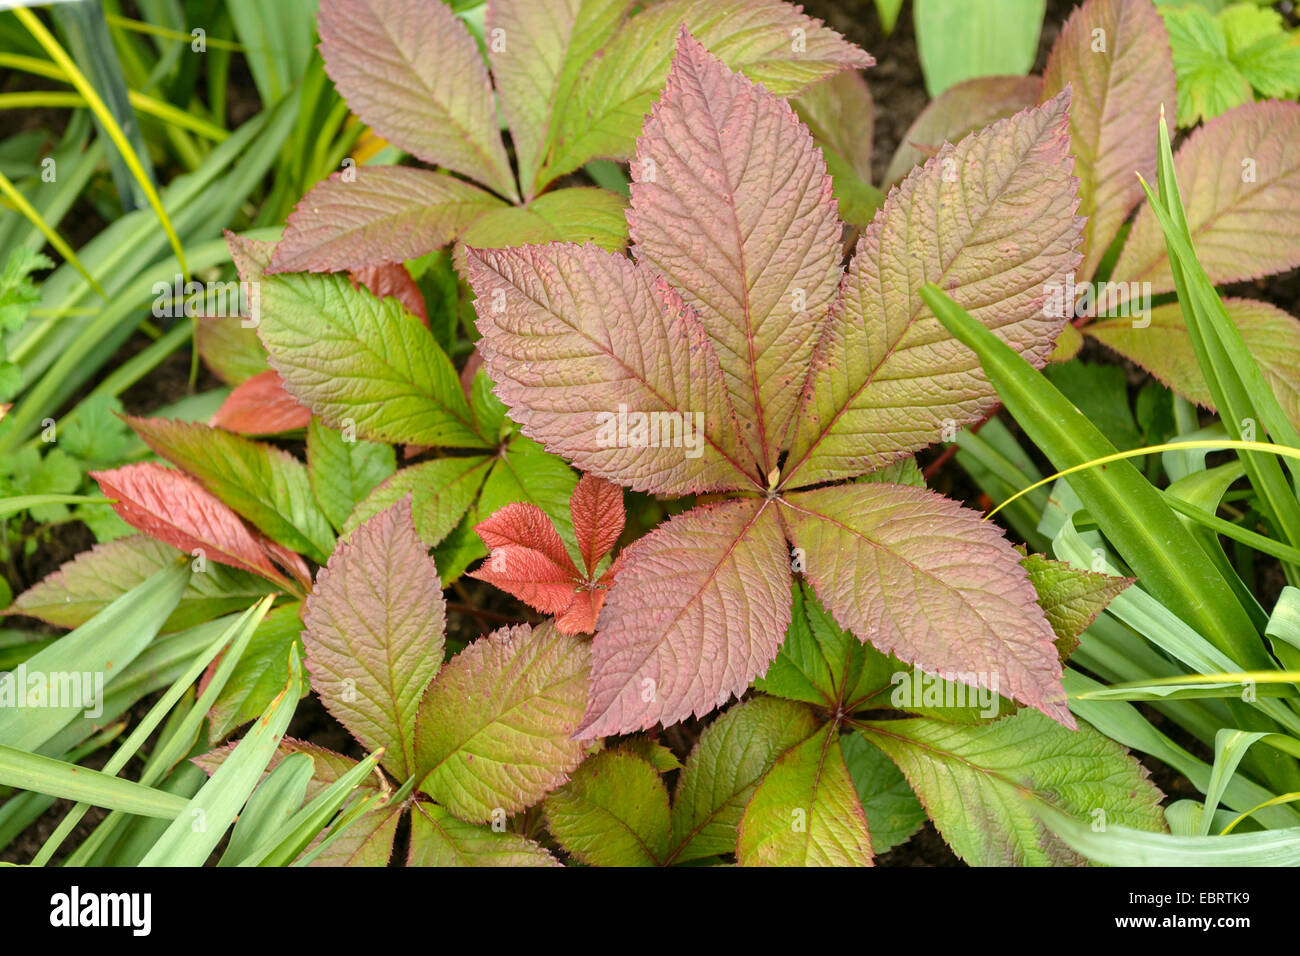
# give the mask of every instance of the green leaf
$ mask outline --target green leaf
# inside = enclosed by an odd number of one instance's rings
[[[1177,80],[1178,100],[1178,126],[1185,127],[1195,125],[1199,120],[1216,117],[1234,107],[1252,100],[1251,85],[1232,62],[1222,24],[1206,10],[1193,4],[1182,8],[1163,8],[1161,12],[1168,30]]]
[[[587,642],[562,635],[550,622],[533,629],[525,625],[499,630],[474,642],[447,664],[425,693],[418,717],[415,766],[420,789],[467,823],[484,822],[501,812],[509,814],[532,805],[565,780],[582,759],[583,744],[571,739],[585,708],[590,656]]]
[[[745,810],[736,850],[737,860],[741,866],[871,866],[872,849],[867,820],[842,754],[838,729],[830,723],[806,741],[782,755],[759,784]]]
[[[780,651],[764,676],[753,683],[757,689],[784,698],[835,708],[841,705],[850,705],[889,685],[893,673],[904,668],[901,663],[869,648],[856,637],[839,627],[808,584],[799,581],[794,585],[792,621]]]
[[[1127,450],[1140,446],[1140,436],[1129,405],[1125,369],[1116,365],[1091,364],[1077,360],[1045,367],[1043,373],[1054,386],[1096,425],[1118,450]]]
[[[342,530],[345,537],[350,537],[361,523],[409,496],[417,533],[427,547],[437,546],[452,531],[477,497],[484,481],[495,463],[493,459],[483,456],[441,458],[403,468],[374,488],[347,517]]]
[[[1052,560],[1037,554],[1030,554],[1022,562],[1038,595],[1038,602],[1057,638],[1057,646],[1064,660],[1078,643],[1078,638],[1108,604],[1133,583],[1132,579],[1077,569],[1064,562]]]
[[[840,741],[842,752],[867,819],[873,851],[878,855],[905,841],[921,828],[927,818],[926,813],[901,772],[880,749],[871,744],[864,736],[855,733],[842,735]]]
[[[28,659],[19,669],[0,678],[0,744],[32,751],[42,746],[83,711],[94,717],[102,716],[104,705],[103,688],[149,645],[180,600],[191,573],[183,563],[158,572],[120,597],[75,630]]]
[[[913,13],[918,50],[928,94],[933,99],[956,83],[975,77],[1028,73],[1033,65],[1046,6],[1045,0],[986,0],[982,3],[953,4],[937,0],[915,0]]]
[[[677,782],[672,809],[673,848],[664,862],[681,863],[735,851],[739,824],[755,788],[779,756],[814,733],[819,725],[811,710],[803,705],[762,696],[734,705],[707,727],[689,756]]]
[[[436,804],[418,801],[412,808],[410,848],[406,865],[414,867],[485,866],[517,867],[524,866],[558,866],[558,862],[547,850],[517,834],[462,822]]]
[[[103,543],[78,555],[19,596],[10,610],[62,627],[77,628],[114,601],[161,570],[170,567],[183,555],[178,549],[143,535],[135,535]],[[204,572],[191,575],[177,606],[161,627],[162,632],[178,631],[243,608],[272,590],[272,585],[260,576],[213,562],[206,563]]]
[[[199,481],[206,489],[278,543],[321,564],[334,547],[334,532],[311,492],[306,466],[287,452],[273,446],[201,424],[161,419],[129,418],[129,423],[154,451]]]
[[[567,62],[561,75],[557,111],[550,124],[545,159],[536,177],[535,189],[597,157],[625,158],[629,155],[644,118],[662,88],[679,30],[683,27],[734,70],[738,69],[777,95],[791,95],[849,66],[866,67],[875,61],[816,20],[802,15],[798,8],[771,0],[748,0],[720,5],[713,0],[668,0],[633,16],[603,48],[583,44],[584,59]],[[802,37],[802,45],[792,43],[792,36]]]
[[[219,843],[260,780],[292,718],[299,696],[301,667],[295,656],[291,655],[290,678],[281,692],[221,766],[177,815],[173,822],[141,861],[140,866],[198,866],[203,864]]]
[[[452,364],[426,327],[394,298],[378,299],[364,288],[354,288],[344,275],[285,274],[265,277],[261,282],[259,334],[288,391],[334,428],[353,428],[357,437],[375,441],[458,447],[483,447]]]
[[[183,799],[159,790],[103,773],[0,744],[0,785],[49,795],[133,814],[169,819],[177,818],[188,805]]]
[[[657,866],[667,857],[670,833],[669,800],[666,788],[656,768],[638,756],[623,750],[610,750],[588,758],[565,785],[548,796],[544,805],[548,828],[565,850],[585,864],[595,866]]]
[[[492,248],[553,242],[591,243],[614,252],[620,252],[627,246],[626,199],[612,192],[597,187],[571,187],[546,193],[525,205],[494,209],[477,218],[460,236],[458,248]],[[458,252],[458,262],[464,275],[463,253]]]
[[[1264,666],[1263,654],[1254,638],[1254,628],[1218,569],[1206,557],[1176,514],[1129,461],[1117,461],[1102,471],[1088,469],[1070,476],[1069,484],[1150,594],[1244,666]],[[949,331],[974,350],[1010,413],[1056,468],[1063,469],[1117,452],[1113,445],[1033,367],[931,284],[922,290],[922,297]]]
[[[1078,855],[1056,838],[1034,816],[1028,797],[1036,798],[1066,813],[1108,826],[1117,825],[1156,831],[1164,828],[1159,792],[1147,779],[1146,771],[1119,746],[1085,725],[1071,732],[1028,709],[993,723],[974,726],[941,723],[927,718],[861,723],[858,728],[899,766],[937,827],[954,851],[971,865],[1071,865],[1080,862]]]
[[[289,678],[289,656],[292,649],[300,659],[304,652],[301,637],[300,604],[294,602],[273,609],[258,627],[209,711],[209,735],[212,740],[221,740],[236,728],[252,720],[262,713]]]
[[[341,532],[348,517],[355,507],[374,487],[396,471],[395,453],[390,445],[351,440],[313,416],[307,432],[307,465],[310,485],[317,502],[335,529]]]
[[[279,763],[256,789],[236,821],[230,839],[218,865],[228,866],[243,859],[265,835],[290,819],[303,803],[309,782],[314,772],[314,762],[308,754],[298,753],[291,755]]]

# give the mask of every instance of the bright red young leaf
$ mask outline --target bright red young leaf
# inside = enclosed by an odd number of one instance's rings
[[[234,388],[208,423],[214,426],[247,435],[266,435],[306,428],[310,421],[312,412],[285,390],[283,381],[278,372],[271,368],[248,379]]]
[[[592,646],[592,684],[580,737],[622,733],[705,714],[746,688],[777,654],[791,619],[793,574],[802,572],[841,626],[923,669],[1003,691],[1072,727],[1051,630],[1014,548],[976,515],[926,490],[887,483],[843,483],[904,457],[982,415],[997,399],[974,354],[948,335],[920,298],[922,284],[935,281],[1030,360],[1041,367],[1066,319],[1043,311],[1049,288],[1078,268],[1082,225],[1069,148],[1067,92],[944,147],[893,191],[861,238],[847,274],[840,267],[841,228],[823,156],[788,105],[719,61],[683,29],[667,82],[637,144],[628,217],[635,261],[588,246],[565,244],[467,251],[485,366],[522,431],[583,470],[634,489],[672,496],[722,491],[721,498],[678,515],[625,550]],[[535,543],[529,581],[539,596],[559,588],[570,563],[553,556],[543,568]]]
[[[570,500],[570,509],[580,552],[586,569],[585,574],[576,567],[551,519],[537,506],[525,503],[508,504],[474,528],[491,552],[486,562],[469,575],[493,584],[543,613],[555,616],[557,628],[566,635],[591,633],[620,564],[617,560],[597,579],[596,568],[617,541],[625,521],[621,489],[613,483],[588,474],[581,479]]]
[[[115,500],[114,509],[121,518],[137,530],[188,553],[199,551],[208,559],[256,573],[283,586],[289,582],[272,564],[263,545],[263,539],[248,528],[237,514],[187,475],[157,463],[140,463],[109,471],[90,473],[107,497]]]

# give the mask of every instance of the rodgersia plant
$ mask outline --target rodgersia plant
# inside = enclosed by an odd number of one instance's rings
[[[861,238],[847,273],[840,267],[840,224],[822,156],[787,104],[723,65],[683,30],[668,81],[637,142],[629,219],[633,258],[568,243],[467,252],[486,367],[523,432],[586,471],[652,494],[711,496],[627,548],[594,637],[591,693],[580,736],[625,733],[708,713],[763,674],[790,627],[793,575],[802,574],[839,624],[879,649],[932,673],[962,673],[966,682],[1006,694],[1071,727],[1053,636],[1019,556],[996,528],[932,492],[890,481],[855,481],[907,456],[989,409],[994,394],[970,354],[944,332],[916,295],[924,281],[938,281],[1032,360],[1042,365],[1065,320],[1043,315],[1044,290],[1078,265],[1081,228],[1068,148],[1068,94],[1059,96],[943,150],[894,193]],[[644,434],[611,435],[603,424],[612,412],[642,416]],[[680,437],[702,421],[703,447],[693,456]]]

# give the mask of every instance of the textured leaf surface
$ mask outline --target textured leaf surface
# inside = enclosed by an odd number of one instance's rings
[[[838,729],[830,723],[806,741],[782,755],[759,784],[745,810],[741,823],[736,853],[741,866],[871,866],[872,849],[866,816],[860,803],[841,750]]]
[[[597,737],[678,722],[691,714],[704,715],[743,690],[774,658],[791,620],[790,563],[775,506],[758,498],[702,506],[673,518],[623,551],[619,585],[610,592],[592,648],[593,660],[590,701],[579,732],[582,737]]]
[[[752,461],[737,438],[739,429],[728,404],[721,371],[699,319],[671,287],[626,259],[593,248],[561,244],[470,253],[470,279],[478,298],[479,351],[500,395],[525,433],[584,470],[646,491],[684,493],[754,484]],[[646,419],[642,440],[634,443],[629,414],[673,412],[676,427],[663,426],[653,446]],[[689,443],[682,424],[691,429]]]
[[[1300,103],[1265,102],[1243,105],[1195,130],[1175,153],[1175,169],[1193,244],[1201,265],[1215,284],[1248,279],[1300,266],[1300,218],[1292,213],[1300,184],[1300,158],[1293,146],[1300,138]],[[1153,295],[1175,290],[1164,238],[1155,214],[1145,205],[1139,212],[1111,278],[1117,282],[1151,282]]]
[[[590,55],[602,47],[613,34],[630,4],[628,0],[494,0],[487,9],[487,32],[490,37],[497,30],[503,31],[505,43],[488,47],[501,113],[510,128],[524,190],[531,195],[537,170],[542,158],[553,110],[567,100],[575,75]]]
[[[927,818],[926,812],[911,789],[902,773],[883,752],[857,733],[847,733],[839,737],[842,752],[867,819],[874,854],[882,854],[909,838],[922,827]]]
[[[1170,388],[1187,399],[1213,411],[1214,403],[1194,352],[1180,306],[1176,303],[1151,308],[1149,327],[1134,328],[1131,319],[1096,322],[1085,327],[1089,335],[1147,369]],[[1222,303],[1291,422],[1300,428],[1300,321],[1270,304],[1246,299],[1224,298]]]
[[[36,618],[59,627],[76,628],[112,602],[163,569],[172,565],[182,554],[175,547],[144,535],[132,535],[97,545],[81,553],[17,597],[6,611]],[[244,571],[214,563],[208,566],[205,573],[192,575],[176,609],[163,625],[162,632],[182,630],[249,606],[272,589],[264,579]]]
[[[937,440],[946,420],[960,424],[977,419],[995,403],[995,393],[971,352],[945,332],[918,295],[922,283],[934,281],[1037,366],[1042,366],[1065,319],[1043,315],[1048,283],[1063,282],[1077,264],[1081,221],[1074,214],[1077,203],[1068,155],[1067,96],[1062,95],[947,147],[894,191],[859,242],[845,282],[843,301],[832,315],[809,376],[810,397],[796,426],[784,480],[800,485],[861,474]]]
[[[419,256],[449,243],[478,217],[502,205],[499,199],[468,183],[448,175],[410,167],[361,167],[348,171],[355,179],[345,180],[340,172],[314,186],[290,213],[282,240],[276,245],[269,272],[330,272],[363,268],[380,263],[396,263]]]
[[[1038,601],[1057,639],[1057,647],[1064,659],[1077,647],[1079,636],[1114,599],[1134,582],[1132,578],[1116,577],[1075,568],[1066,563],[1049,559],[1041,555],[1031,554],[1022,563],[1038,596]]]
[[[582,760],[583,744],[570,738],[582,712],[591,655],[586,643],[560,634],[551,624],[544,624],[534,630],[525,625],[501,629],[472,643],[445,666],[421,702],[417,739],[418,768],[423,777],[419,788],[461,819],[473,823],[488,821],[498,808],[508,814],[527,808],[563,782]]]
[[[556,615],[566,610],[574,599],[578,573],[551,521],[541,509],[531,504],[514,503],[498,511],[474,528],[491,551],[487,562],[470,576],[486,581],[514,596],[545,614]]]
[[[839,623],[873,646],[931,673],[1017,698],[1070,727],[1075,723],[1066,706],[1054,637],[1016,552],[996,528],[982,522],[977,514],[929,491],[895,485],[859,484],[791,494],[784,499],[783,514],[793,541],[806,555],[808,580]]]
[[[551,867],[560,865],[549,852],[534,842],[511,832],[497,832],[489,827],[470,824],[461,821],[436,804],[418,801],[412,808],[410,845],[406,866],[417,867]]]
[[[366,290],[355,289],[345,276],[292,275],[267,277],[262,281],[260,336],[289,391],[333,427],[341,428],[351,421],[358,437],[394,443],[401,442],[433,446],[482,447],[485,441],[476,434],[468,404],[450,361],[421,322],[392,298],[379,299]]]
[[[565,785],[548,796],[544,805],[548,829],[569,853],[585,864],[593,866],[657,866],[667,855],[670,831],[669,800],[665,785],[654,767],[640,757],[624,750],[613,750],[600,753],[586,760]]]
[[[274,567],[254,535],[231,509],[188,476],[155,463],[141,463],[106,472],[91,473],[106,497],[116,499],[113,509],[128,524],[149,536],[189,554],[200,550],[207,559],[262,575],[270,580],[283,583],[285,579]]]
[[[312,495],[306,467],[292,455],[273,446],[204,425],[164,419],[128,418],[128,423],[152,449],[200,481],[211,492],[277,542],[320,563],[333,549],[334,533]]]
[[[310,411],[285,390],[281,377],[274,369],[266,369],[236,386],[227,397],[209,423],[220,428],[247,435],[268,435],[305,428],[312,417]]]
[[[834,709],[840,705],[849,706],[890,685],[891,675],[900,668],[899,663],[866,647],[858,638],[841,628],[806,583],[796,582],[793,589],[793,607],[791,624],[780,651],[763,677],[755,682],[756,689],[791,700],[805,701]]]
[[[1146,771],[1119,746],[1085,725],[1072,733],[1029,710],[993,723],[971,726],[942,723],[924,718],[866,724],[864,734],[898,764],[944,838],[959,856],[974,866],[1077,865],[1085,862],[1045,827],[1033,813],[1028,797],[1037,798],[1076,818],[1101,823],[1151,831],[1164,830],[1160,791],[1148,781]]]
[[[310,486],[318,504],[336,530],[341,530],[358,502],[365,498],[375,486],[394,474],[396,467],[395,455],[391,446],[361,441],[347,441],[342,433],[326,426],[317,418],[312,418],[307,431],[307,463]]]
[[[1135,171],[1149,182],[1155,180],[1157,127],[1163,103],[1171,108],[1176,100],[1174,67],[1164,26],[1153,4],[1126,0],[1090,0],[1073,12],[1055,43],[1044,71],[1043,98],[1050,98],[1071,86],[1070,131],[1075,175],[1079,177],[1080,214],[1086,216],[1080,281],[1089,279],[1129,213],[1144,196]]]
[[[560,101],[560,112],[553,120],[548,143],[548,158],[538,178],[539,185],[596,157],[622,158],[628,156],[642,121],[663,85],[677,35],[682,26],[732,68],[739,69],[777,95],[793,94],[847,67],[867,67],[875,60],[814,19],[803,15],[796,6],[770,0],[669,0],[633,17],[614,39],[589,58],[578,73],[570,95]],[[804,38],[803,48],[797,51],[792,36]]]
[[[745,807],[758,784],[780,754],[813,735],[819,725],[810,708],[796,703],[760,696],[734,705],[706,728],[687,760],[677,782],[671,814],[674,847],[667,861],[681,862],[735,852],[738,829]]]
[[[483,456],[443,458],[417,464],[400,470],[378,485],[356,507],[346,519],[343,528],[344,534],[350,534],[361,522],[386,509],[409,495],[417,532],[425,545],[431,547],[441,542],[457,524],[476,498],[492,464],[492,460]]]
[[[613,548],[623,530],[625,519],[622,489],[617,485],[592,475],[584,475],[580,480],[570,501],[570,510],[579,550],[588,576],[593,576],[600,562]]]
[[[884,178],[886,188],[899,182],[916,166],[922,164],[946,143],[957,143],[967,135],[1032,106],[1039,101],[1043,85],[1042,78],[1035,76],[990,76],[969,79],[950,87],[929,103],[907,130],[893,156]]]
[[[749,450],[765,476],[775,465],[784,435],[796,410],[806,368],[837,287],[840,271],[840,227],[825,160],[787,103],[759,91],[751,81],[731,71],[683,31],[663,93],[638,139],[628,220],[637,260],[666,278],[697,312],[709,333]]]
[[[317,19],[325,68],[349,106],[381,137],[423,160],[468,175],[508,198],[517,198],[513,177],[497,128],[491,85],[474,40],[446,4],[407,0],[323,0]]]
[[[416,718],[422,695],[441,665],[444,643],[445,605],[436,567],[415,532],[409,503],[403,502],[365,522],[332,555],[325,569],[319,572],[304,614],[306,661],[314,689],[328,709],[369,750],[386,747],[382,763],[401,781],[415,771]]]

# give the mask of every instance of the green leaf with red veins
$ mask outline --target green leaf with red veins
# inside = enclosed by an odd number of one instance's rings
[[[1273,101],[1245,104],[1203,124],[1179,147],[1173,162],[1184,201],[1187,224],[1199,261],[1215,284],[1251,279],[1300,266],[1300,218],[1293,213],[1295,197],[1300,191],[1300,156],[1294,146],[1300,139],[1300,103]],[[1117,283],[1150,282],[1152,295],[1175,290],[1162,229],[1148,205],[1139,211],[1111,278]]]
[[[404,501],[364,523],[331,557],[325,569],[319,572],[304,614],[306,661],[313,688],[329,711],[369,750],[387,748],[381,763],[398,779],[407,779],[415,770],[416,718],[422,696],[441,665],[444,643],[445,605],[436,567],[414,530],[409,502]]]
[[[840,279],[841,231],[831,179],[809,132],[787,103],[764,93],[749,80],[726,67],[683,31],[666,85],[639,138],[634,162],[629,229],[637,261],[667,279],[697,312],[710,334],[736,415],[746,428],[744,440],[764,476],[776,465],[784,437],[798,405],[807,368]]]
[[[353,425],[357,438],[386,442],[456,447],[485,447],[487,440],[477,434],[471,412],[454,367],[426,327],[394,298],[378,299],[366,289],[358,289],[343,275],[284,274],[264,277],[260,282],[260,336],[288,391],[336,429]]]
[[[589,671],[588,642],[560,634],[553,625],[544,624],[534,629],[525,625],[501,629],[473,643],[445,665],[428,690],[421,705],[417,733],[417,775],[421,777],[420,789],[462,820],[472,823],[487,822],[498,812],[510,814],[531,806],[564,781],[582,760],[584,745],[570,738],[581,715]]]
[[[1180,306],[1176,302],[1150,309],[1148,325],[1135,325],[1135,319],[1127,318],[1090,323],[1086,328],[1087,334],[1140,365],[1181,396],[1214,412],[1214,403],[1195,354]],[[1300,429],[1300,321],[1273,305],[1252,300],[1224,297],[1223,304],[1290,421]]]
[[[1050,284],[1064,282],[1080,261],[1076,182],[1069,173],[1068,94],[1064,94],[946,147],[896,189],[861,238],[808,379],[809,398],[796,425],[783,479],[789,488],[860,475],[938,440],[947,422],[957,426],[977,420],[996,404],[996,394],[972,352],[946,333],[918,295],[926,281],[936,282],[1037,366],[1043,366],[1066,317],[1043,315]]]
[[[1076,725],[1067,708],[1054,638],[1019,556],[997,528],[981,521],[979,515],[927,490],[884,484],[858,484],[793,493],[784,498],[781,511],[795,546],[804,553],[807,579],[838,623],[878,649],[926,671],[1022,700],[1071,728]]]
[[[701,506],[670,520],[623,551],[618,584],[609,594],[592,647],[592,692],[578,736],[590,738],[679,722],[694,714],[700,717],[743,692],[755,675],[763,672],[777,653],[791,620],[791,566],[775,504],[765,499],[748,498]]]
[[[643,119],[662,88],[673,57],[674,43],[682,25],[731,68],[740,70],[778,96],[794,94],[846,67],[870,67],[875,60],[814,18],[803,15],[798,6],[773,0],[667,0],[633,16],[611,41],[587,58],[551,124],[546,162],[536,178],[540,186],[596,157],[627,158]]]
[[[1135,582],[1133,578],[1113,576],[1075,568],[1064,562],[1055,561],[1038,554],[1030,554],[1022,563],[1038,596],[1038,601],[1056,637],[1056,645],[1061,659],[1067,659],[1079,643],[1078,638],[1114,598]]]
[[[583,470],[650,492],[681,494],[756,485],[757,468],[737,436],[740,430],[728,401],[721,369],[698,316],[666,282],[622,257],[588,246],[555,244],[469,252],[470,280],[476,294],[481,355],[501,397],[526,434]],[[672,436],[677,446],[630,447],[619,438],[629,432],[629,415],[667,411],[676,423]]]
[[[519,168],[519,178],[529,199],[535,191],[534,180],[543,156],[553,112],[570,97],[576,74],[592,55],[607,43],[621,23],[632,0],[494,0],[487,7],[488,54],[497,91],[500,111],[509,126]]]
[[[257,574],[282,585],[288,581],[273,565],[256,537],[235,512],[188,475],[156,463],[139,463],[110,471],[90,473],[107,498],[115,499],[114,510],[128,524],[149,536],[188,553],[200,553],[208,559]]]
[[[1038,103],[1043,86],[1042,78],[1037,76],[989,76],[969,79],[950,87],[929,103],[906,131],[892,158],[883,180],[886,188],[898,183],[914,168],[936,154],[946,142],[954,143],[998,120],[1007,118]]]
[[[350,180],[339,172],[314,186],[290,213],[283,236],[272,255],[270,272],[323,272],[357,269],[381,263],[397,263],[414,258],[447,244],[479,217],[496,208],[505,208],[498,198],[469,183],[446,174],[408,167],[362,167],[349,171]]]
[[[302,462],[280,448],[202,424],[156,418],[127,418],[127,422],[150,448],[198,480],[206,488],[276,542],[317,562],[325,560],[333,548],[336,536],[312,494],[306,467]]]
[[[1157,127],[1163,104],[1172,109],[1176,103],[1176,81],[1167,31],[1153,4],[1128,0],[1091,0],[1074,10],[1053,47],[1044,72],[1043,98],[1047,100],[1071,86],[1070,131],[1075,174],[1080,180],[1080,213],[1087,217],[1079,281],[1090,279],[1127,216],[1144,196],[1135,172],[1150,182],[1155,180],[1157,142],[1151,131]]]
[[[447,4],[419,0],[322,0],[317,20],[325,69],[350,107],[379,136],[424,161],[468,175],[511,200],[519,199],[510,167],[498,130],[491,84],[475,41]]]
[[[872,850],[866,815],[843,757],[837,724],[830,723],[804,742],[782,755],[757,787],[741,822],[736,852],[738,864],[744,866],[872,866]]]
[[[548,851],[536,843],[517,834],[462,822],[436,804],[420,801],[412,805],[410,845],[406,866],[415,867],[553,867],[561,865]]]

